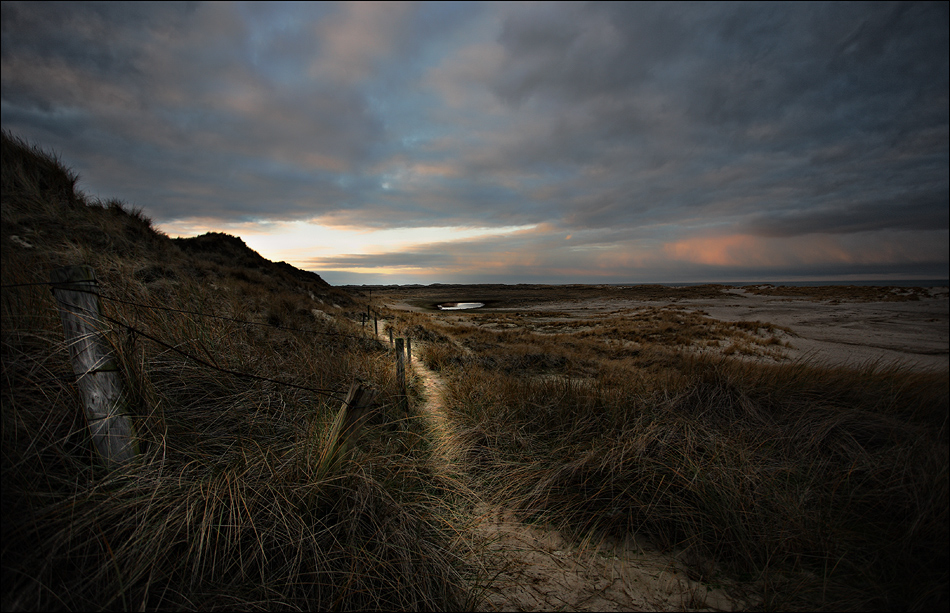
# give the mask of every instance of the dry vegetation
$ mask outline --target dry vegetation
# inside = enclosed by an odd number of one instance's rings
[[[533,308],[545,290],[523,285],[509,291],[507,312],[384,313],[398,334],[409,336],[427,365],[446,378],[446,414],[462,437],[451,471],[436,462],[431,432],[400,404],[389,352],[356,323],[367,308],[360,295],[329,287],[316,275],[265,260],[234,237],[217,234],[176,242],[155,231],[146,217],[118,202],[91,201],[74,190],[76,179],[52,157],[4,134],[2,190],[2,609],[465,609],[479,604],[478,582],[469,563],[480,555],[466,525],[464,492],[475,491],[531,521],[554,523],[581,539],[599,535],[645,535],[660,548],[685,549],[693,577],[710,585],[743,585],[743,600],[770,609],[943,609],[948,605],[948,376],[892,368],[824,369],[773,360],[795,338],[791,331],[762,322],[723,322],[676,302],[724,291],[721,286],[599,288],[610,295],[662,302],[666,305],[614,310],[592,323]],[[109,470],[93,453],[81,415],[57,311],[46,285],[51,268],[77,263],[93,265],[100,279],[112,347],[122,368],[142,453],[126,466]],[[330,425],[354,376],[377,389],[378,409],[352,454],[340,460]],[[429,288],[417,302],[428,307],[442,300],[491,301],[498,288]],[[197,364],[176,349],[227,370],[283,381],[296,387],[229,374]],[[583,296],[589,287],[565,289],[561,297]],[[400,300],[420,295],[394,289]]]
[[[600,378],[609,372],[642,372],[664,363],[685,351],[727,356],[736,354],[773,361],[782,358],[781,350],[791,345],[794,333],[787,328],[757,321],[723,322],[709,317],[702,311],[670,304],[664,307],[647,306],[611,312],[593,322],[551,311],[473,312],[462,315],[442,315],[436,319],[424,314],[400,314],[399,333],[425,341],[452,339],[452,342],[429,343],[426,347],[426,360],[439,371],[449,365],[460,367],[477,366],[488,369],[497,368],[524,374]]]
[[[93,202],[74,190],[76,178],[51,156],[3,134],[2,201],[2,608],[39,610],[158,609],[464,609],[463,564],[446,528],[452,509],[425,471],[429,451],[416,423],[395,408],[396,387],[387,352],[344,315],[362,309],[348,294],[330,287],[316,275],[264,260],[236,238],[218,234],[176,242],[155,231],[145,216],[117,202]],[[105,314],[111,320],[108,338],[123,371],[128,403],[141,442],[142,455],[121,468],[109,470],[93,452],[76,395],[59,315],[46,285],[51,268],[75,264],[92,265],[100,280]],[[377,389],[378,411],[353,454],[336,463],[328,427],[355,376]],[[223,369],[289,382],[293,387],[229,374],[200,365],[179,350]],[[217,315],[210,319],[168,309]]]
[[[509,312],[395,313],[397,331],[419,340],[423,360],[449,380],[447,406],[467,436],[479,483],[500,504],[520,510],[526,519],[552,523],[584,539],[594,534],[645,534],[662,549],[685,549],[695,577],[714,585],[738,578],[744,580],[746,601],[777,609],[942,609],[948,599],[948,375],[871,365],[863,369],[821,368],[766,359],[794,338],[791,331],[760,322],[718,322],[699,312],[671,304],[610,313],[596,324],[541,309]],[[757,359],[732,360],[734,354],[752,355]]]
[[[786,296],[796,298],[806,298],[814,300],[824,300],[834,303],[849,301],[894,301],[917,300],[930,295],[929,289],[916,287],[853,286],[819,286],[815,287],[799,286],[777,286],[768,285],[750,286],[743,289],[755,294],[775,296]]]

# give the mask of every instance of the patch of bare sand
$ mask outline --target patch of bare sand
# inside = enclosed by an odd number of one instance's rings
[[[693,610],[716,610],[729,611],[745,608],[746,604],[733,598],[723,590],[690,578],[682,556],[659,552],[646,541],[631,538],[624,542],[604,541],[597,544],[577,545],[564,538],[559,531],[543,526],[524,523],[504,508],[479,500],[475,505],[473,521],[474,539],[483,545],[480,565],[491,575],[482,578],[485,589],[481,605],[483,611],[525,611],[573,610],[580,611]],[[466,468],[470,451],[464,436],[459,434],[446,411],[443,398],[443,383],[439,376],[413,358],[410,367],[417,384],[422,387],[425,399],[419,410],[427,420],[436,446],[434,471],[462,487],[461,482],[453,477]],[[477,493],[466,489],[462,494],[470,499],[478,499]]]
[[[830,366],[861,367],[870,364],[888,365],[897,364],[920,370],[947,370],[950,366],[950,304],[946,288],[934,288],[926,295],[917,300],[887,301],[853,301],[754,294],[741,288],[724,289],[720,297],[687,298],[675,300],[676,307],[694,309],[704,312],[710,317],[726,322],[759,321],[790,329],[795,335],[786,339],[793,347],[783,350],[785,358]],[[593,293],[588,299],[574,298],[564,301],[552,300],[532,307],[537,313],[556,312],[568,314],[580,321],[594,321],[611,313],[651,306],[665,306],[669,301],[648,301],[615,297],[603,298]]]
[[[724,321],[763,321],[791,329],[797,337],[789,339],[794,348],[787,352],[788,357],[825,365],[859,367],[869,364],[900,364],[910,368],[931,370],[946,369],[950,366],[950,310],[946,293],[921,300],[862,302],[795,299],[751,294],[739,289],[729,291],[743,299],[738,303],[729,300],[709,301],[696,301],[695,306],[704,310],[712,317]]]

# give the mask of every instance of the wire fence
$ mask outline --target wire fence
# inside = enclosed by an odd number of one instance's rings
[[[343,401],[340,390],[332,390],[309,387],[268,377],[221,367],[177,346],[167,342],[135,326],[100,312],[98,315],[113,324],[121,327],[135,335],[139,335],[204,367],[241,378],[267,382],[314,393],[339,401]],[[258,322],[200,312],[155,305],[149,305],[110,296],[94,291],[70,285],[72,291],[89,294],[103,300],[123,305],[219,320],[250,326],[260,326],[285,331],[325,336],[363,340],[368,337],[352,334],[310,329],[295,328],[262,322]],[[0,285],[0,289],[9,289],[26,287],[47,286],[51,288],[65,285],[57,282],[33,282],[29,283],[6,284]],[[76,379],[76,375],[64,377],[60,380]]]
[[[198,316],[206,318],[228,321],[245,325],[267,327],[281,330],[299,332],[318,335],[331,336],[359,339],[366,338],[363,336],[337,332],[329,332],[310,329],[295,328],[262,322],[258,322],[211,314],[154,305],[148,305],[106,295],[101,293],[79,288],[72,287],[71,290],[93,295],[110,302],[149,309]],[[0,289],[16,288],[34,286],[48,286],[52,287],[60,284],[53,282],[36,282],[32,283],[8,284],[0,285]]]

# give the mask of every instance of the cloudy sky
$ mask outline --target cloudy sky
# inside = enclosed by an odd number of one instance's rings
[[[333,284],[487,282],[593,283],[901,279],[950,277],[950,116],[948,3],[922,4],[365,3],[2,3],[2,128],[56,153],[82,177],[80,188],[93,197],[119,198],[143,210],[171,237],[221,231],[240,236],[264,256],[316,271]]]

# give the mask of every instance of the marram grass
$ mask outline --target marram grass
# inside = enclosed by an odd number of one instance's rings
[[[425,471],[430,453],[415,426],[395,410],[396,385],[388,372],[391,359],[380,344],[361,335],[348,310],[365,308],[333,288],[267,263],[247,250],[250,269],[183,250],[152,227],[147,217],[118,203],[91,201],[74,190],[76,179],[54,157],[3,134],[2,245],[2,433],[2,609],[7,610],[253,609],[440,610],[468,607],[464,554],[453,529],[454,511]],[[73,264],[92,265],[100,281],[108,342],[122,371],[128,408],[141,439],[142,453],[128,464],[109,470],[92,451],[76,392],[58,313],[48,287],[33,284],[48,281],[50,269]],[[378,410],[350,445],[334,440],[331,425],[354,378],[377,390]],[[292,383],[296,388],[230,374],[201,365],[181,351],[219,368]],[[294,329],[288,330],[173,312],[169,308]]]
[[[433,333],[456,339],[422,348],[422,359],[449,379],[446,406],[463,427],[481,433],[480,473],[483,487],[527,516],[561,525],[579,535],[640,533],[662,548],[685,551],[699,579],[715,582],[718,572],[744,579],[754,592],[745,596],[769,609],[942,609],[948,600],[948,381],[946,373],[923,373],[871,363],[862,369],[812,367],[804,363],[766,364],[682,353],[663,345],[642,344],[635,353],[592,356],[600,348],[583,348],[594,334],[537,336],[462,328],[430,323]],[[548,355],[547,360],[516,360],[517,356]],[[580,349],[574,356],[562,348],[572,343]]]

